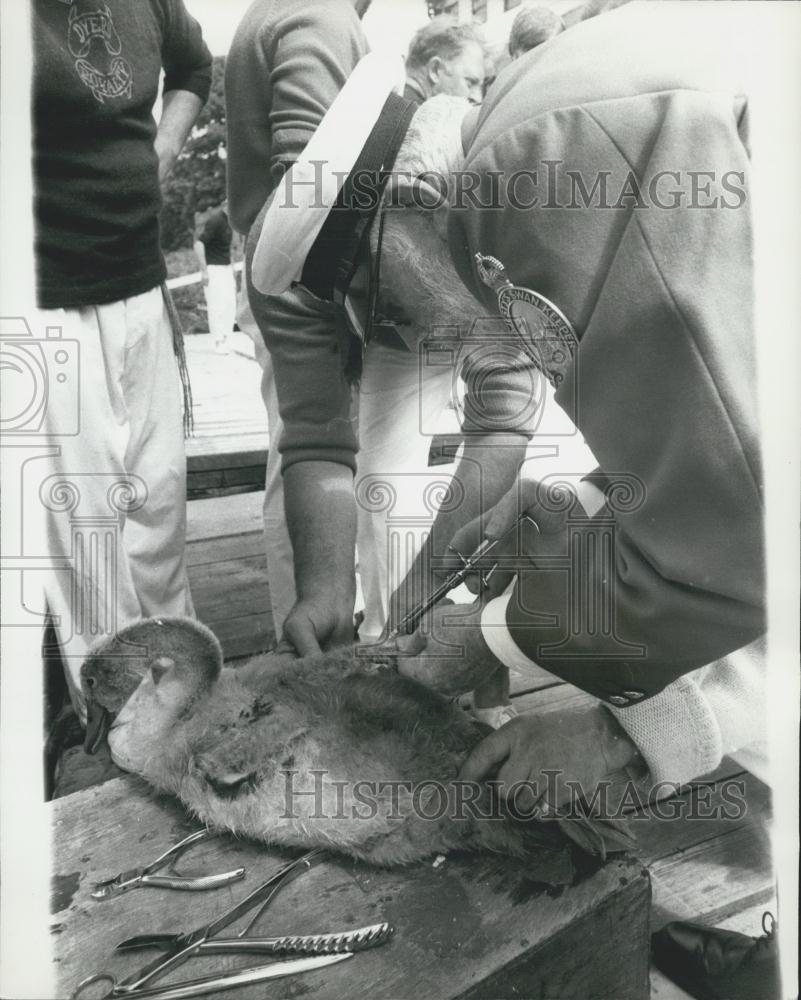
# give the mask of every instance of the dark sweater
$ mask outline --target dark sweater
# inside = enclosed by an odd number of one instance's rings
[[[226,98],[228,195],[230,222],[239,233],[246,234],[287,166],[296,160],[359,60],[369,49],[352,0],[254,0],[236,31],[226,62],[225,84]]]
[[[205,101],[211,83],[211,58],[196,21],[188,15],[181,0],[75,0],[71,3],[39,0],[34,3],[34,74],[33,105],[36,245],[39,305],[43,308],[72,308],[111,302],[144,292],[164,279],[166,271],[159,243],[158,215],[161,203],[154,139],[157,129],[151,112],[157,97],[161,70],[165,70],[164,90],[188,90]]]
[[[231,265],[231,251],[232,231],[226,213],[221,209],[215,209],[207,218],[198,236],[198,240],[204,245],[206,264],[210,266]]]

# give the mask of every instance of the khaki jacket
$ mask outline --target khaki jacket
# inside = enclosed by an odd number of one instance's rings
[[[763,517],[752,313],[752,240],[746,99],[738,74],[740,58],[726,29],[705,5],[633,4],[578,25],[520,59],[496,79],[467,143],[465,169],[479,174],[479,204],[465,204],[451,212],[450,244],[460,275],[492,309],[496,294],[480,282],[473,258],[477,252],[501,259],[513,284],[533,289],[555,303],[571,322],[581,343],[556,399],[569,411],[608,477],[634,483],[640,499],[611,505],[572,529],[575,560],[585,561],[562,572],[541,567],[522,574],[506,617],[518,646],[548,670],[619,706],[650,696],[679,676],[745,645],[763,632]],[[599,537],[599,518],[610,521],[611,558],[591,557],[590,535]]]

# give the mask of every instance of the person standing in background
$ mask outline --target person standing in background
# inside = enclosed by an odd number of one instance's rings
[[[183,348],[165,287],[166,269],[159,242],[160,185],[166,180],[209,93],[212,61],[199,26],[179,0],[34,0],[33,146],[35,243],[38,308],[36,327],[62,342],[53,353],[53,391],[49,393],[39,432],[53,442],[50,470],[39,491],[47,516],[48,552],[55,566],[44,586],[67,676],[70,697],[82,722],[86,719],[78,672],[92,641],[144,616],[194,614],[185,564],[186,472],[177,355]],[[164,70],[162,115],[157,126],[152,114]]]
[[[268,0],[254,0],[238,26],[226,62],[227,169],[229,218],[235,231],[246,237],[285,171],[298,157],[359,60],[369,49],[360,21],[371,0]],[[327,315],[322,304],[302,289],[268,299],[264,296],[244,310],[241,301],[236,320],[242,330],[251,334],[262,369],[262,393],[267,413],[270,441],[265,485],[264,532],[271,605],[276,636],[282,635],[284,622],[296,600],[293,552],[286,521],[279,444],[283,432],[272,362],[264,342],[271,336],[313,338],[328,335]],[[352,630],[342,641],[352,640]]]
[[[457,23],[449,17],[436,17],[416,32],[410,43],[406,61],[407,81],[403,97],[418,104],[438,94],[465,97],[474,105],[482,102],[485,71],[483,45],[471,25]]]
[[[216,353],[227,354],[229,350],[227,338],[233,327],[236,308],[236,286],[231,257],[232,231],[227,214],[227,201],[204,216],[196,216],[196,237],[193,248],[200,263],[204,293],[206,302],[209,332],[213,336]]]
[[[511,27],[508,44],[509,54],[512,60],[544,43],[564,30],[565,26],[562,18],[549,8],[545,7],[523,7],[516,16]]]

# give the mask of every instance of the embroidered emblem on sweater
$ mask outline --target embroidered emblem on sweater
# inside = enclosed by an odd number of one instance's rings
[[[68,17],[68,44],[70,52],[75,59],[75,68],[81,81],[90,89],[94,97],[102,104],[107,99],[123,97],[131,98],[133,76],[130,64],[121,54],[122,44],[114,25],[110,8],[104,4],[101,8],[79,13],[75,6],[71,6]],[[97,41],[101,42],[106,54],[106,58],[98,51]],[[91,60],[99,57],[102,61],[99,66]],[[88,58],[91,54],[94,47],[95,51],[93,58]]]
[[[522,287],[513,285],[507,276],[504,265],[495,257],[478,253],[474,257],[479,277],[484,284],[495,291],[500,312],[511,328],[521,337],[532,360],[556,389],[561,384],[578,346],[578,339],[572,325],[556,305],[535,291]]]

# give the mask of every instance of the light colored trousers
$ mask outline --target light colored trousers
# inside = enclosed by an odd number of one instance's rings
[[[45,591],[64,659],[71,698],[82,719],[86,713],[80,689],[80,667],[91,643],[146,615],[194,615],[185,565],[186,471],[179,381],[171,328],[160,287],[140,295],[106,305],[77,309],[39,311],[41,327],[61,328],[61,338],[69,358],[68,392],[50,391],[43,430],[57,447],[39,494],[45,508],[50,562],[58,568],[48,575]]]
[[[208,283],[204,288],[209,330],[216,344],[224,341],[232,331],[237,303],[235,274],[231,265],[208,265]]]

